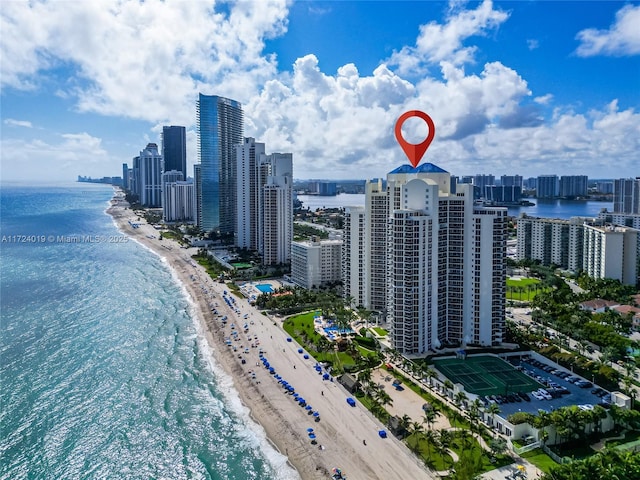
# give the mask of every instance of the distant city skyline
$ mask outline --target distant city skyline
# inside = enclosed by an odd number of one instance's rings
[[[212,4],[208,2],[103,2],[5,2],[0,13],[0,85],[2,89],[1,172],[2,181],[70,181],[78,176],[118,176],[122,166],[147,142],[160,145],[163,125],[186,125],[188,174],[198,160],[195,105],[199,92],[236,99],[244,106],[245,134],[269,145],[273,151],[293,152],[297,179],[381,178],[406,159],[393,134],[394,121],[405,111],[416,108],[430,113],[436,124],[436,136],[423,161],[436,163],[454,175],[586,175],[590,178],[633,177],[640,174],[640,151],[637,140],[640,129],[640,32],[639,2],[469,2],[270,1]],[[405,136],[416,143],[426,135],[426,127],[417,120],[405,124]],[[68,24],[83,24],[85,29],[60,28]]]

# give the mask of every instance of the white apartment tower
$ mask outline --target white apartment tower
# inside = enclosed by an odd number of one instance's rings
[[[141,205],[147,207],[161,207],[161,201],[162,183],[161,179],[162,169],[162,157],[158,151],[157,143],[149,143],[144,150],[140,152],[138,159],[139,171],[139,192]],[[136,162],[134,158],[134,166]]]
[[[307,289],[316,288],[326,284],[341,280],[341,261],[343,240],[319,240],[315,238],[309,241],[292,242],[291,247],[291,277],[293,282]]]
[[[262,188],[262,206],[261,210],[260,235],[262,242],[259,249],[265,265],[275,265],[289,262],[291,258],[291,244],[293,237],[293,205],[292,186],[293,182],[292,167],[292,153],[273,153],[267,157],[262,167],[266,180]]]
[[[353,306],[367,305],[370,304],[369,298],[365,288],[367,284],[364,279],[366,274],[365,267],[365,245],[369,242],[365,242],[365,226],[366,216],[364,207],[346,207],[343,234],[342,267],[342,279],[345,290],[349,292]]]
[[[272,265],[290,262],[291,243],[293,236],[292,153],[274,153],[269,155],[265,154],[265,144],[256,142],[254,138],[244,138],[243,143],[235,146],[237,166],[237,205],[236,246],[257,251],[262,255],[264,265]]]
[[[627,285],[634,285],[638,282],[637,253],[638,231],[632,228],[612,225],[597,225],[584,223],[584,259],[583,268],[588,275],[594,278],[609,278],[616,279]]]
[[[386,319],[390,322],[392,346],[403,354],[420,355],[449,344],[464,345],[469,344],[489,346],[501,343],[504,329],[504,303],[506,264],[506,236],[507,212],[505,208],[474,207],[473,185],[458,185],[455,193],[451,193],[451,178],[449,173],[432,164],[425,164],[415,168],[405,164],[388,174],[386,192],[382,193],[381,182],[368,184],[363,237],[365,291],[373,292],[375,275],[385,276]],[[374,269],[373,247],[384,237],[384,270]],[[353,296],[354,272],[352,268],[350,282],[345,284],[345,294]],[[377,295],[371,295],[362,306],[371,309]],[[372,207],[376,196],[380,207],[386,205],[384,214]],[[349,233],[351,245],[358,241],[353,227]]]
[[[193,182],[179,180],[171,182],[163,182],[163,220],[168,223],[179,222],[190,223],[194,221],[196,214],[196,201],[195,186]]]
[[[256,142],[254,138],[248,137],[240,144],[235,146],[237,169],[237,200],[236,205],[237,209],[236,218],[237,223],[235,240],[238,247],[257,251],[259,247],[259,219],[261,188],[258,173],[260,160],[265,156],[265,144]]]

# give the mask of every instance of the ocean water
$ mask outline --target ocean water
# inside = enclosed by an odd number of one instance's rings
[[[299,477],[286,463],[286,458],[273,449],[241,404],[229,378],[216,365],[191,314],[193,308],[168,266],[147,249],[121,235],[104,211],[114,191],[110,186],[83,184],[48,187],[3,186],[0,192],[1,223],[0,332],[0,479],[291,479]]]

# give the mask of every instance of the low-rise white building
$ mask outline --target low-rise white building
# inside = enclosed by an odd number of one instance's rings
[[[293,282],[307,289],[318,287],[325,284],[341,280],[341,276],[342,240],[319,240],[315,238],[309,241],[295,241],[291,243],[291,278]]]

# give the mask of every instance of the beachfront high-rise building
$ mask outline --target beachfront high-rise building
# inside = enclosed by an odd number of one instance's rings
[[[202,222],[201,208],[202,204],[202,193],[201,186],[202,188],[201,175],[201,164],[194,164],[194,178],[195,200],[195,212],[194,219],[196,226],[201,228]]]
[[[343,235],[342,264],[342,279],[344,290],[349,293],[351,300],[352,306],[360,306],[371,303],[367,300],[365,277],[366,273],[364,257],[365,246],[367,243],[364,235],[366,216],[364,207],[356,206],[352,207],[345,207]]]
[[[237,174],[237,207],[235,235],[235,242],[237,247],[258,251],[260,243],[260,232],[259,225],[260,221],[261,189],[262,185],[259,176],[259,165],[265,155],[265,144],[256,142],[254,138],[248,137],[240,144],[234,146],[235,150]]]
[[[624,178],[614,180],[614,203],[613,208],[615,212],[635,214],[640,214],[640,177],[635,178]]]
[[[265,145],[248,136],[242,144],[235,146],[237,165],[237,187],[236,246],[258,251],[265,265],[273,265],[289,262],[291,245],[293,234],[293,195],[292,188],[293,178],[292,174],[293,164],[291,153],[274,153],[269,155],[265,154]]]
[[[291,278],[294,283],[308,289],[315,288],[341,280],[341,272],[342,240],[321,240],[314,238],[309,241],[292,242],[291,247]]]
[[[199,160],[201,165],[201,202],[200,206],[201,228],[206,231],[216,230],[224,234],[234,233],[236,226],[236,215],[237,173],[234,146],[243,142],[243,112],[240,102],[222,97],[199,94],[197,105],[197,124]]]
[[[128,182],[129,178],[129,169],[127,163],[123,163],[122,166],[122,186],[125,190],[129,188]]]
[[[139,167],[139,187],[140,205],[147,207],[161,207],[162,183],[161,177],[162,171],[162,157],[158,151],[157,143],[149,143],[137,158]],[[136,159],[134,159],[134,166],[136,163]]]
[[[164,163],[163,170],[165,172],[174,170],[182,172],[183,176],[183,180],[187,181],[186,142],[186,130],[184,126],[163,126],[162,139],[162,154]]]
[[[262,200],[260,220],[260,237],[262,241],[259,250],[265,265],[276,265],[290,262],[291,256],[291,244],[293,237],[293,162],[291,153],[273,153],[266,157],[261,167],[262,174],[260,178],[267,178],[262,188]]]
[[[559,192],[559,181],[557,175],[542,175],[537,177],[536,184],[536,197],[540,199],[552,199],[557,197]]]
[[[456,191],[452,193],[450,173],[430,163],[414,168],[408,165],[401,166],[388,174],[385,191],[381,181],[368,183],[364,212],[351,210],[346,220],[350,228],[346,231],[350,257],[343,276],[345,295],[361,300],[365,308],[379,311],[391,324],[392,346],[402,353],[420,355],[447,345],[496,345],[502,342],[504,326],[504,296],[505,292],[507,212],[505,208],[478,207],[474,205],[473,184],[456,184]],[[381,295],[387,301],[384,308],[371,308]],[[362,245],[362,260],[354,258],[354,245]],[[380,288],[376,274],[385,279],[382,295],[376,289]]]
[[[559,182],[559,197],[586,197],[588,192],[588,177],[584,175],[570,175],[568,176],[561,176]]]
[[[192,182],[184,181],[182,172],[173,170],[162,174],[162,196],[163,220],[168,223],[179,222],[193,222],[196,214],[196,201],[195,186]]]

